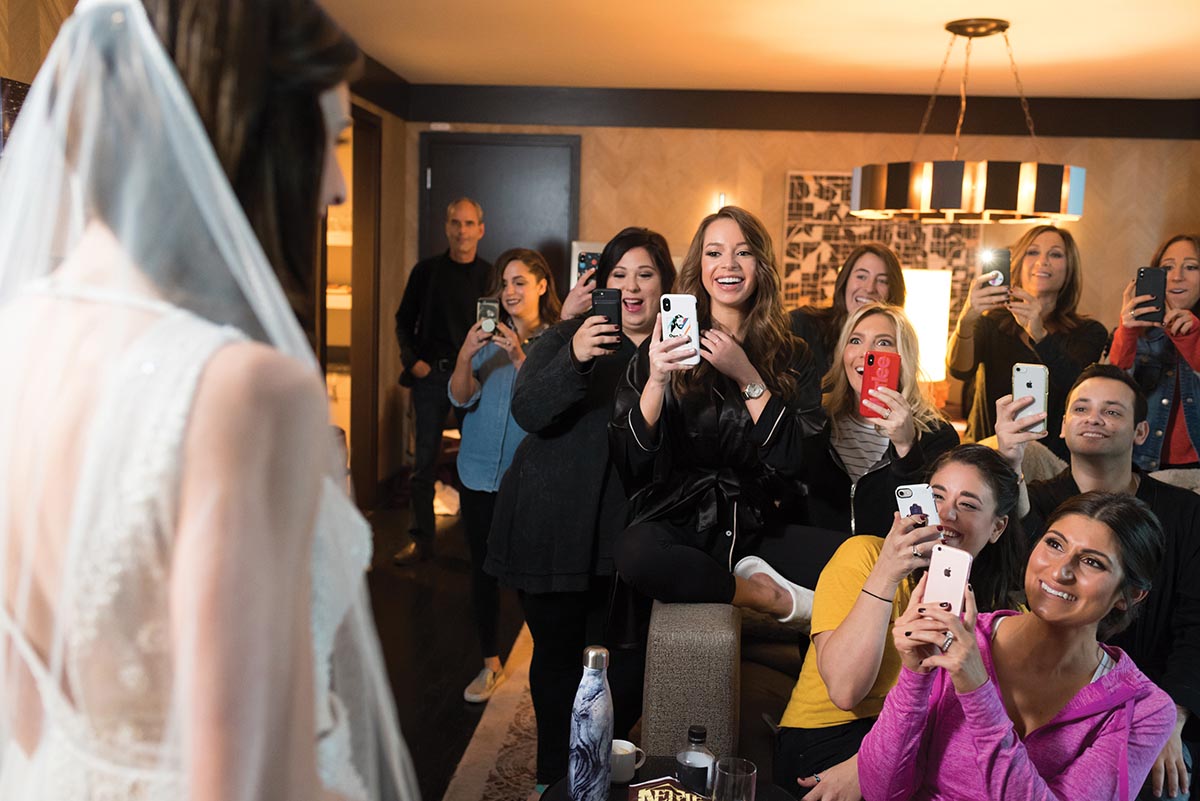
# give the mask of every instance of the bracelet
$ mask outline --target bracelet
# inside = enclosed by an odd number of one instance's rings
[[[861,592],[866,594],[881,601],[891,604],[893,603],[893,600],[879,595],[872,592],[868,590],[864,587]]]

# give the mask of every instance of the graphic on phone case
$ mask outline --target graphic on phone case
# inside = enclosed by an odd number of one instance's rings
[[[676,314],[669,320],[668,327],[668,338],[688,336],[690,327],[688,318],[681,314]]]

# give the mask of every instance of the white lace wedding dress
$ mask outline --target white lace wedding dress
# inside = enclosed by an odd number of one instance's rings
[[[200,378],[213,355],[223,346],[245,339],[236,329],[216,325],[164,302],[93,288],[71,288],[44,280],[30,285],[17,301],[30,309],[0,315],[0,340],[18,348],[40,330],[34,320],[42,307],[74,303],[80,310],[113,304],[144,315],[141,329],[127,338],[101,385],[92,388],[87,424],[77,432],[84,439],[79,475],[104,475],[104,481],[78,481],[66,515],[73,533],[56,541],[66,545],[47,590],[35,586],[31,600],[15,611],[0,602],[0,653],[5,661],[9,720],[0,721],[0,732],[10,735],[0,766],[0,799],[27,801],[171,801],[186,797],[179,753],[163,753],[162,743],[177,742],[165,729],[179,722],[171,720],[174,663],[169,621],[172,558],[185,434]],[[353,800],[369,797],[352,759],[351,737],[342,703],[330,692],[331,660],[340,624],[357,595],[371,552],[370,528],[337,484],[326,478],[321,494],[313,546],[312,637],[315,665],[318,768],[323,785]],[[11,481],[0,487],[0,520],[37,521],[38,510],[21,509]],[[47,614],[66,635],[41,645],[29,634]],[[21,554],[10,537],[8,553],[0,556],[10,572]],[[0,420],[0,441],[12,441],[14,420]],[[136,432],[132,440],[112,442],[108,431]],[[33,570],[35,585],[52,570]],[[37,558],[52,558],[54,549],[41,548]],[[18,475],[19,466],[9,465],[10,479]],[[41,497],[56,495],[43,483]],[[21,744],[35,743],[29,754]]]

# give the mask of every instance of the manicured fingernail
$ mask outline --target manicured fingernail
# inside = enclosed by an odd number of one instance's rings
[[[918,608],[918,612],[923,614],[927,610],[923,607],[919,607],[921,608]]]
[[[937,531],[941,532],[945,530],[943,526],[939,525],[935,528],[937,528]]]
[[[968,590],[973,592],[973,588],[971,584],[969,583],[968,582],[967,587]]]
[[[906,637],[911,637],[912,632],[910,631],[906,631],[905,634]]]
[[[940,601],[939,606],[944,609],[948,609],[952,606],[947,602],[941,602]]]

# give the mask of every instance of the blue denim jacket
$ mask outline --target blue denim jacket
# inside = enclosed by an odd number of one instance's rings
[[[1132,374],[1147,396],[1150,432],[1145,442],[1134,449],[1134,463],[1143,470],[1152,471],[1161,468],[1163,444],[1168,435],[1168,424],[1174,400],[1176,379],[1179,383],[1180,401],[1187,429],[1193,445],[1200,448],[1200,377],[1182,358],[1168,336],[1160,329],[1153,329],[1138,340]]]
[[[488,343],[472,357],[472,370],[481,386],[467,402],[460,404],[447,388],[452,405],[468,410],[462,421],[462,439],[457,460],[459,478],[466,487],[477,491],[498,492],[501,479],[511,463],[517,446],[527,434],[511,416],[511,404],[517,371],[506,353],[496,343]]]

